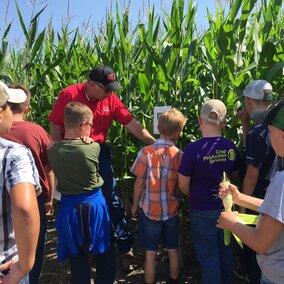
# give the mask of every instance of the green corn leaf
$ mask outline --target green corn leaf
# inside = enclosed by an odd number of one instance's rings
[[[29,26],[28,35],[28,48],[31,48],[35,40],[36,35],[38,27],[38,19],[40,15],[45,9],[47,6],[46,4],[45,7],[40,10],[32,19],[30,22]]]
[[[66,51],[67,55],[67,61],[70,62],[71,62],[71,59],[73,58],[71,58],[74,53],[74,50],[76,53],[76,45],[75,47],[76,40],[78,36],[78,27],[75,31],[75,33],[73,37],[72,41],[68,49],[68,51]]]
[[[62,63],[63,58],[61,57],[58,58],[58,59],[54,61],[51,65],[46,68],[41,76],[35,84],[35,85],[31,87],[31,91],[34,89],[32,88],[37,88],[38,84],[40,84],[40,83],[45,77],[49,72],[49,71],[53,69],[57,66],[58,66],[61,61]]]
[[[153,41],[156,42],[158,38],[160,30],[160,18],[158,18],[158,21],[157,21],[155,29],[153,35]]]
[[[27,52],[29,51],[33,44],[36,36],[37,28],[37,21],[32,21],[29,27],[28,35],[28,39],[27,44],[28,44],[27,48]]]
[[[240,26],[239,31],[240,29],[239,36],[239,41],[242,43],[244,39],[246,32],[247,21],[248,21],[250,15],[252,10],[254,7],[257,0],[244,0],[243,3],[242,11],[240,19]]]
[[[46,5],[32,18],[31,22],[36,21],[37,21],[37,20],[42,12],[46,9],[47,5]]]
[[[259,27],[257,19],[255,18],[253,29],[253,33],[254,47],[254,60],[257,65],[259,61],[259,55],[262,50],[262,45],[261,47],[260,39],[259,35],[258,28]]]
[[[11,23],[9,23],[9,24],[5,30],[3,35],[2,38],[2,42],[0,52],[0,70],[2,69],[3,63],[6,57],[7,53],[8,44],[8,40],[6,38],[8,34],[11,27]]]
[[[149,94],[149,83],[145,74],[140,72],[138,74],[138,81],[140,92],[145,95]]]
[[[233,235],[234,237],[239,246],[243,249],[243,244],[241,240],[234,234]]]
[[[242,4],[243,0],[236,0],[234,1],[230,1],[231,5],[230,7],[229,14],[228,22],[231,23],[234,21],[237,15]]]
[[[268,82],[272,82],[272,79],[273,81],[275,75],[278,73],[280,73],[281,76],[283,76],[284,70],[284,62],[278,62],[277,64],[276,62],[268,72],[267,79]]]
[[[154,4],[152,8],[152,9],[149,14],[148,21],[148,26],[147,37],[147,41],[151,46],[155,42],[154,39],[153,33],[154,27]]]
[[[10,30],[12,22],[10,22],[4,32],[2,38],[2,40],[6,38]]]
[[[18,15],[20,22],[20,24],[27,40],[28,40],[29,37],[28,34],[23,18],[17,3],[16,1],[16,7]]]
[[[231,233],[228,229],[224,229],[224,243],[227,247],[230,243],[231,241]]]
[[[2,41],[0,53],[0,69],[2,69],[2,66],[5,59],[8,45],[8,41],[6,39],[2,39]]]
[[[243,224],[246,225],[254,225],[256,224],[258,219],[258,215],[249,214],[245,214],[239,213],[237,217],[237,220]]]
[[[121,23],[121,18],[120,20],[119,12],[118,3],[116,3],[116,17],[117,25],[119,36],[119,40],[121,44],[120,52],[121,52],[120,56],[125,57],[126,54],[128,54],[128,49],[127,40],[124,27],[123,28],[123,23]]]
[[[30,63],[31,62],[33,61],[36,54],[43,46],[43,42],[45,35],[45,28],[39,35],[36,40],[33,48],[32,51],[30,59]]]
[[[265,12],[264,16],[264,20],[265,24],[262,32],[264,36],[264,40],[265,42],[268,38],[274,21],[276,20],[282,5],[282,0],[273,0],[269,1],[269,4]]]

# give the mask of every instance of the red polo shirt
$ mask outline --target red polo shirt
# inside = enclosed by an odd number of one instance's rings
[[[62,90],[58,97],[48,118],[53,123],[59,125],[64,125],[64,110],[66,105],[71,101],[77,101],[82,103],[88,106],[92,110],[94,117],[93,122],[94,126],[91,131],[91,136],[93,140],[99,143],[105,142],[109,128],[110,128],[113,120],[114,120],[124,125],[128,124],[133,118],[131,114],[125,106],[117,96],[113,93],[108,97],[101,101],[92,102],[87,99],[85,89],[85,83],[78,84],[72,85]]]

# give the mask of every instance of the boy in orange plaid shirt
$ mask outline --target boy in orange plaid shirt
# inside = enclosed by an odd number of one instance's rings
[[[179,273],[179,264],[178,245],[179,231],[178,208],[179,202],[176,196],[178,170],[183,152],[177,148],[174,143],[179,137],[182,130],[187,120],[182,113],[176,109],[173,108],[160,114],[158,121],[158,129],[160,133],[160,137],[154,144],[144,147],[138,155],[133,165],[131,171],[137,176],[134,187],[133,205],[131,209],[132,216],[137,216],[139,206],[142,210],[139,214],[139,238],[141,245],[145,250],[145,259],[144,266],[145,274],[144,279],[147,284],[154,283],[156,274],[156,270],[155,263],[157,251],[161,238],[165,248],[167,249],[169,257],[169,269],[170,277],[167,283],[171,284],[178,283]]]

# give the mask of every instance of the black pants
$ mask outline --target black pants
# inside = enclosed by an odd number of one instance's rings
[[[95,284],[113,284],[115,277],[115,250],[113,245],[107,252],[100,254],[96,254],[96,271]],[[70,258],[71,276],[71,284],[90,284],[90,280],[91,278],[90,273],[91,269],[89,261],[89,256],[88,252],[83,254],[80,254],[74,257]]]
[[[243,265],[246,269],[250,280],[250,284],[260,284],[261,275],[261,271],[258,265],[256,258],[256,252],[254,251],[244,244],[243,250],[241,254],[241,257]]]

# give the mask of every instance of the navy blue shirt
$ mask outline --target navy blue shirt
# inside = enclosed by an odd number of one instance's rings
[[[271,179],[275,174],[275,173],[281,169],[281,166],[279,162],[280,159],[277,158],[271,144],[269,129],[262,124],[257,124],[252,126],[248,133],[246,142],[245,165],[251,165],[259,169],[259,175],[257,183],[254,191],[253,196],[260,198],[264,198],[266,190],[269,184]]]

